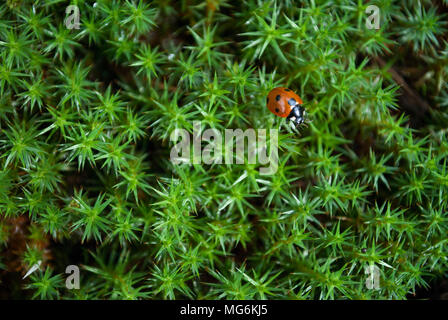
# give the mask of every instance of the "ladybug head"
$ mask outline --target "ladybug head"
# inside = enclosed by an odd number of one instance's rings
[[[306,114],[305,110],[301,104],[298,104],[292,108],[291,112],[288,117],[288,118],[294,122],[296,126],[299,126],[305,122],[305,114]]]
[[[305,113],[306,115],[305,109],[301,106],[303,105],[299,105],[295,108],[298,108],[298,111],[299,115],[296,120],[295,122],[299,125],[303,123],[304,123],[305,119]]]

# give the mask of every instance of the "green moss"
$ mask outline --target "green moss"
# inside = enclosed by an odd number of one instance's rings
[[[118,299],[192,298],[261,299],[404,299],[431,280],[441,278],[447,274],[448,189],[446,128],[448,124],[447,43],[442,39],[447,29],[446,2],[435,7],[432,1],[371,0],[380,10],[380,29],[367,29],[364,1],[236,1],[117,1],[74,1],[81,15],[79,30],[66,28],[66,1],[6,1],[0,7],[0,257],[0,283],[17,271],[24,275],[31,265],[42,259],[41,270],[13,286],[9,298]],[[279,168],[275,175],[259,175],[260,164],[172,164],[170,134],[178,127],[193,133],[193,120],[202,121],[203,129],[279,129]],[[266,108],[266,94],[276,86],[289,87],[302,97],[310,122],[298,132],[288,128]],[[82,271],[79,291],[63,287],[66,265],[78,265]],[[380,290],[368,289],[366,267],[375,265],[380,273]]]

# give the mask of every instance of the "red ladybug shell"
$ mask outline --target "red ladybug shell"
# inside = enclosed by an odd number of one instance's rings
[[[267,106],[270,111],[276,115],[285,118],[289,115],[293,107],[297,104],[303,104],[302,99],[296,94],[288,88],[280,87],[276,87],[269,92],[267,99]]]

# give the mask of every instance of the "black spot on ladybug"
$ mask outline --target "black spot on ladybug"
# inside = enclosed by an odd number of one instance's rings
[[[278,114],[279,110],[277,107],[275,110]]]
[[[285,89],[286,92],[292,91],[289,89]]]
[[[277,95],[276,97],[276,101],[279,101],[281,97],[279,96],[281,95]]]
[[[288,103],[290,106],[294,106],[296,104],[296,100],[294,98],[290,98],[288,101]]]

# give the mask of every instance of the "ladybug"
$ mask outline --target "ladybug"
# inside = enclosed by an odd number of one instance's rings
[[[288,88],[280,87],[276,87],[269,92],[267,98],[267,106],[270,111],[274,114],[283,118],[294,121],[297,127],[298,126],[305,122],[304,121],[305,110],[302,105],[303,103],[302,99],[295,93]]]

